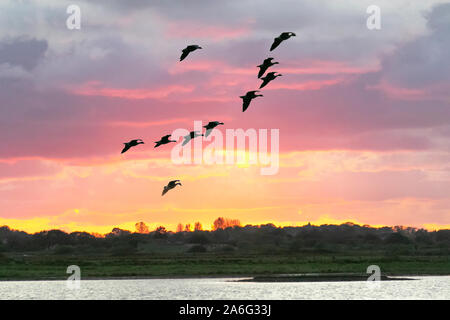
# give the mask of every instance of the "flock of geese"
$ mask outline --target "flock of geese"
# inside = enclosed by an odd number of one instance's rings
[[[267,70],[274,65],[279,64],[278,62],[272,62],[274,58],[270,57],[263,61],[263,63],[257,66],[259,68],[258,77],[262,82],[259,89],[263,88],[278,77],[283,75],[276,72],[269,72],[263,77]],[[182,145],[183,146],[190,142],[194,138],[202,136],[208,137],[212,130],[219,125],[224,125],[224,122],[213,121],[202,127],[206,129],[205,134],[201,133],[198,131],[192,131],[187,135],[184,138]],[[243,101],[243,113],[247,110],[252,100],[258,97],[262,97],[262,94],[257,94],[261,90],[254,90],[252,91],[248,91],[245,95],[240,97]],[[274,39],[274,41],[269,50],[272,51],[280,45],[284,41],[296,35],[294,32],[284,32]],[[182,54],[180,58],[180,62],[184,60],[189,54],[199,49],[203,49],[198,45],[189,45],[182,50]],[[124,143],[125,146],[121,152],[123,154],[131,148],[144,143],[143,139],[135,139]],[[154,148],[173,142],[178,142],[175,140],[170,140],[171,134],[161,137],[160,141],[154,141],[155,145]],[[164,188],[162,192],[162,196],[172,189],[181,184],[180,180],[171,180]]]

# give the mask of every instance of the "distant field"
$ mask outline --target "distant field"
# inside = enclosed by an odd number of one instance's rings
[[[22,280],[67,279],[66,270],[69,265],[78,265],[81,269],[82,278],[149,277],[226,276],[247,276],[286,273],[339,273],[343,272],[364,273],[369,265],[376,265],[380,266],[382,273],[388,275],[450,275],[450,256],[399,256],[393,257],[381,256],[331,255],[327,254],[319,255],[265,255],[211,254],[207,253],[195,254],[172,254],[164,255],[146,254],[118,256],[104,255],[99,256],[89,255],[84,256],[56,255],[34,253],[32,254],[4,254],[0,260],[0,280]]]

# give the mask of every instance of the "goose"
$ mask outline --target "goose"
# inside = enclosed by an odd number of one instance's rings
[[[143,139],[136,139],[128,142],[124,143],[125,146],[121,152],[122,154],[124,153],[132,147],[137,146],[139,144],[143,144],[145,143],[141,140]]]
[[[208,137],[212,130],[219,125],[224,125],[224,123],[222,122],[217,121],[214,121],[210,122],[206,125],[202,127],[206,129],[205,136],[206,137]]]
[[[170,140],[169,138],[171,135],[170,134],[168,135],[163,136],[160,140],[155,142],[156,145],[153,147],[155,148],[161,145],[170,143],[171,142],[178,142],[175,140]]]
[[[182,54],[180,58],[180,61],[182,61],[187,57],[189,53],[194,51],[198,49],[203,49],[198,45],[189,45],[184,49],[182,50]]]
[[[281,42],[288,39],[293,36],[296,36],[296,34],[292,32],[282,32],[279,37],[274,38],[274,41],[270,49],[270,51],[271,51],[278,47]]]
[[[178,185],[182,186],[182,183],[181,185],[180,180],[172,180],[174,181],[170,181],[167,185],[166,187],[165,185],[162,193],[162,196],[168,192],[170,190],[174,188]]]
[[[264,87],[270,82],[280,76],[283,76],[280,74],[276,74],[276,72],[271,72],[266,75],[266,76],[261,78],[263,81],[260,87],[259,87],[260,89]]]
[[[258,74],[258,78],[261,78],[264,74],[268,68],[276,64],[280,64],[277,62],[273,62],[271,61],[275,58],[268,57],[270,58],[265,59],[263,63],[262,64],[257,66],[260,70]]]
[[[200,136],[204,136],[204,134],[202,134],[196,133],[199,131],[193,131],[188,135],[184,136],[184,140],[182,144],[182,146],[186,145],[190,140]]]
[[[251,101],[253,99],[257,97],[261,97],[264,95],[258,95],[255,93],[260,91],[259,90],[255,90],[253,91],[248,91],[245,96],[241,96],[239,97],[243,99],[243,112],[245,112],[247,108],[248,108]]]

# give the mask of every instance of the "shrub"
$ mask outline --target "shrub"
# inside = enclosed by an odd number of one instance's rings
[[[53,252],[54,254],[59,255],[71,254],[75,252],[75,250],[73,246],[63,245],[58,245],[54,248]]]
[[[207,251],[206,247],[205,247],[201,245],[195,245],[188,249],[189,254],[190,253],[203,253]]]

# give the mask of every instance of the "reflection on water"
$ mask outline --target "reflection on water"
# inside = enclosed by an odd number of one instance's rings
[[[450,276],[427,276],[425,277],[414,277],[415,281],[381,281],[379,287],[368,286],[366,282],[348,282],[268,283],[236,282],[228,278],[178,279],[110,280],[82,280],[80,289],[69,289],[64,281],[8,281],[0,282],[0,299],[206,299],[241,299],[245,300],[266,299],[282,300],[287,299],[446,299],[450,299]]]

